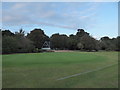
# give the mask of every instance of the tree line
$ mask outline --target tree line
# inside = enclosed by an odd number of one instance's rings
[[[23,29],[18,30],[20,31],[14,33],[9,30],[0,30],[0,33],[2,33],[2,52],[3,54],[16,53],[30,53],[39,52],[43,51],[41,49],[45,41],[51,42],[50,43],[50,45],[51,49],[56,50],[73,50],[90,51],[97,51],[101,50],[112,51],[120,51],[120,36],[118,36],[115,38],[110,38],[107,36],[103,37],[99,40],[97,40],[84,30],[82,29],[78,29],[76,34],[74,35],[72,34],[68,36],[66,34],[62,34],[56,33],[52,35],[49,38],[44,32],[44,30],[40,29],[35,29],[31,31],[25,35],[25,33]]]

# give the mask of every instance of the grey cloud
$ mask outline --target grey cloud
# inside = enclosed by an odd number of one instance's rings
[[[58,4],[54,3],[14,3],[12,7],[8,7],[10,8],[6,10],[3,10],[3,24],[6,25],[14,25],[31,24],[40,24],[48,26],[63,28],[71,29],[75,29],[81,27],[89,27],[92,21],[91,18],[94,18],[95,14],[94,15],[95,9],[98,6],[95,4],[85,4],[86,6],[89,5],[89,7],[85,9],[81,7],[83,7],[83,3],[63,3],[63,4],[65,8],[62,7],[61,8],[59,2]],[[80,11],[79,11],[76,9],[79,8],[84,9]],[[59,9],[59,7],[61,11],[56,11],[55,8]],[[88,10],[91,13],[88,15],[86,15],[87,13]],[[94,8],[94,12],[93,11]],[[71,10],[73,11],[70,11]]]

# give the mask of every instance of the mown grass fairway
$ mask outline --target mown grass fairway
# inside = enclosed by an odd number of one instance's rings
[[[7,55],[3,55],[3,88],[117,88],[118,86],[118,64],[117,66],[118,60],[118,53],[116,52],[54,52],[50,53],[44,53],[24,54],[17,54]],[[104,69],[92,72],[77,76],[69,78],[62,80],[57,80],[57,79],[75,74],[92,70],[102,67],[109,65],[113,65]]]

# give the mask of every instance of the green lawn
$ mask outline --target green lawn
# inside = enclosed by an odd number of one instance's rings
[[[118,53],[116,52],[49,52],[51,53],[47,53],[21,54],[3,55],[3,88],[117,88],[118,86]],[[112,65],[112,66],[96,71],[91,72],[73,77],[61,80],[57,80],[57,79],[75,74],[93,70],[99,68],[101,68],[106,66],[108,65]]]

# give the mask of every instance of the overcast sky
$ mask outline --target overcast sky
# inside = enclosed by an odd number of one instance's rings
[[[23,28],[25,31],[27,33],[35,28],[39,28],[43,29],[48,36],[50,36],[54,33],[67,34],[67,35],[71,34],[75,34],[78,28],[81,28],[85,30],[90,33],[90,34],[96,38],[101,38],[99,37],[105,36],[116,37],[118,34],[118,3],[116,2],[75,2],[77,3],[69,2],[15,2],[3,2],[2,5],[2,18],[3,26],[2,24],[3,29],[9,29],[13,31],[13,32],[17,31],[21,28]]]

